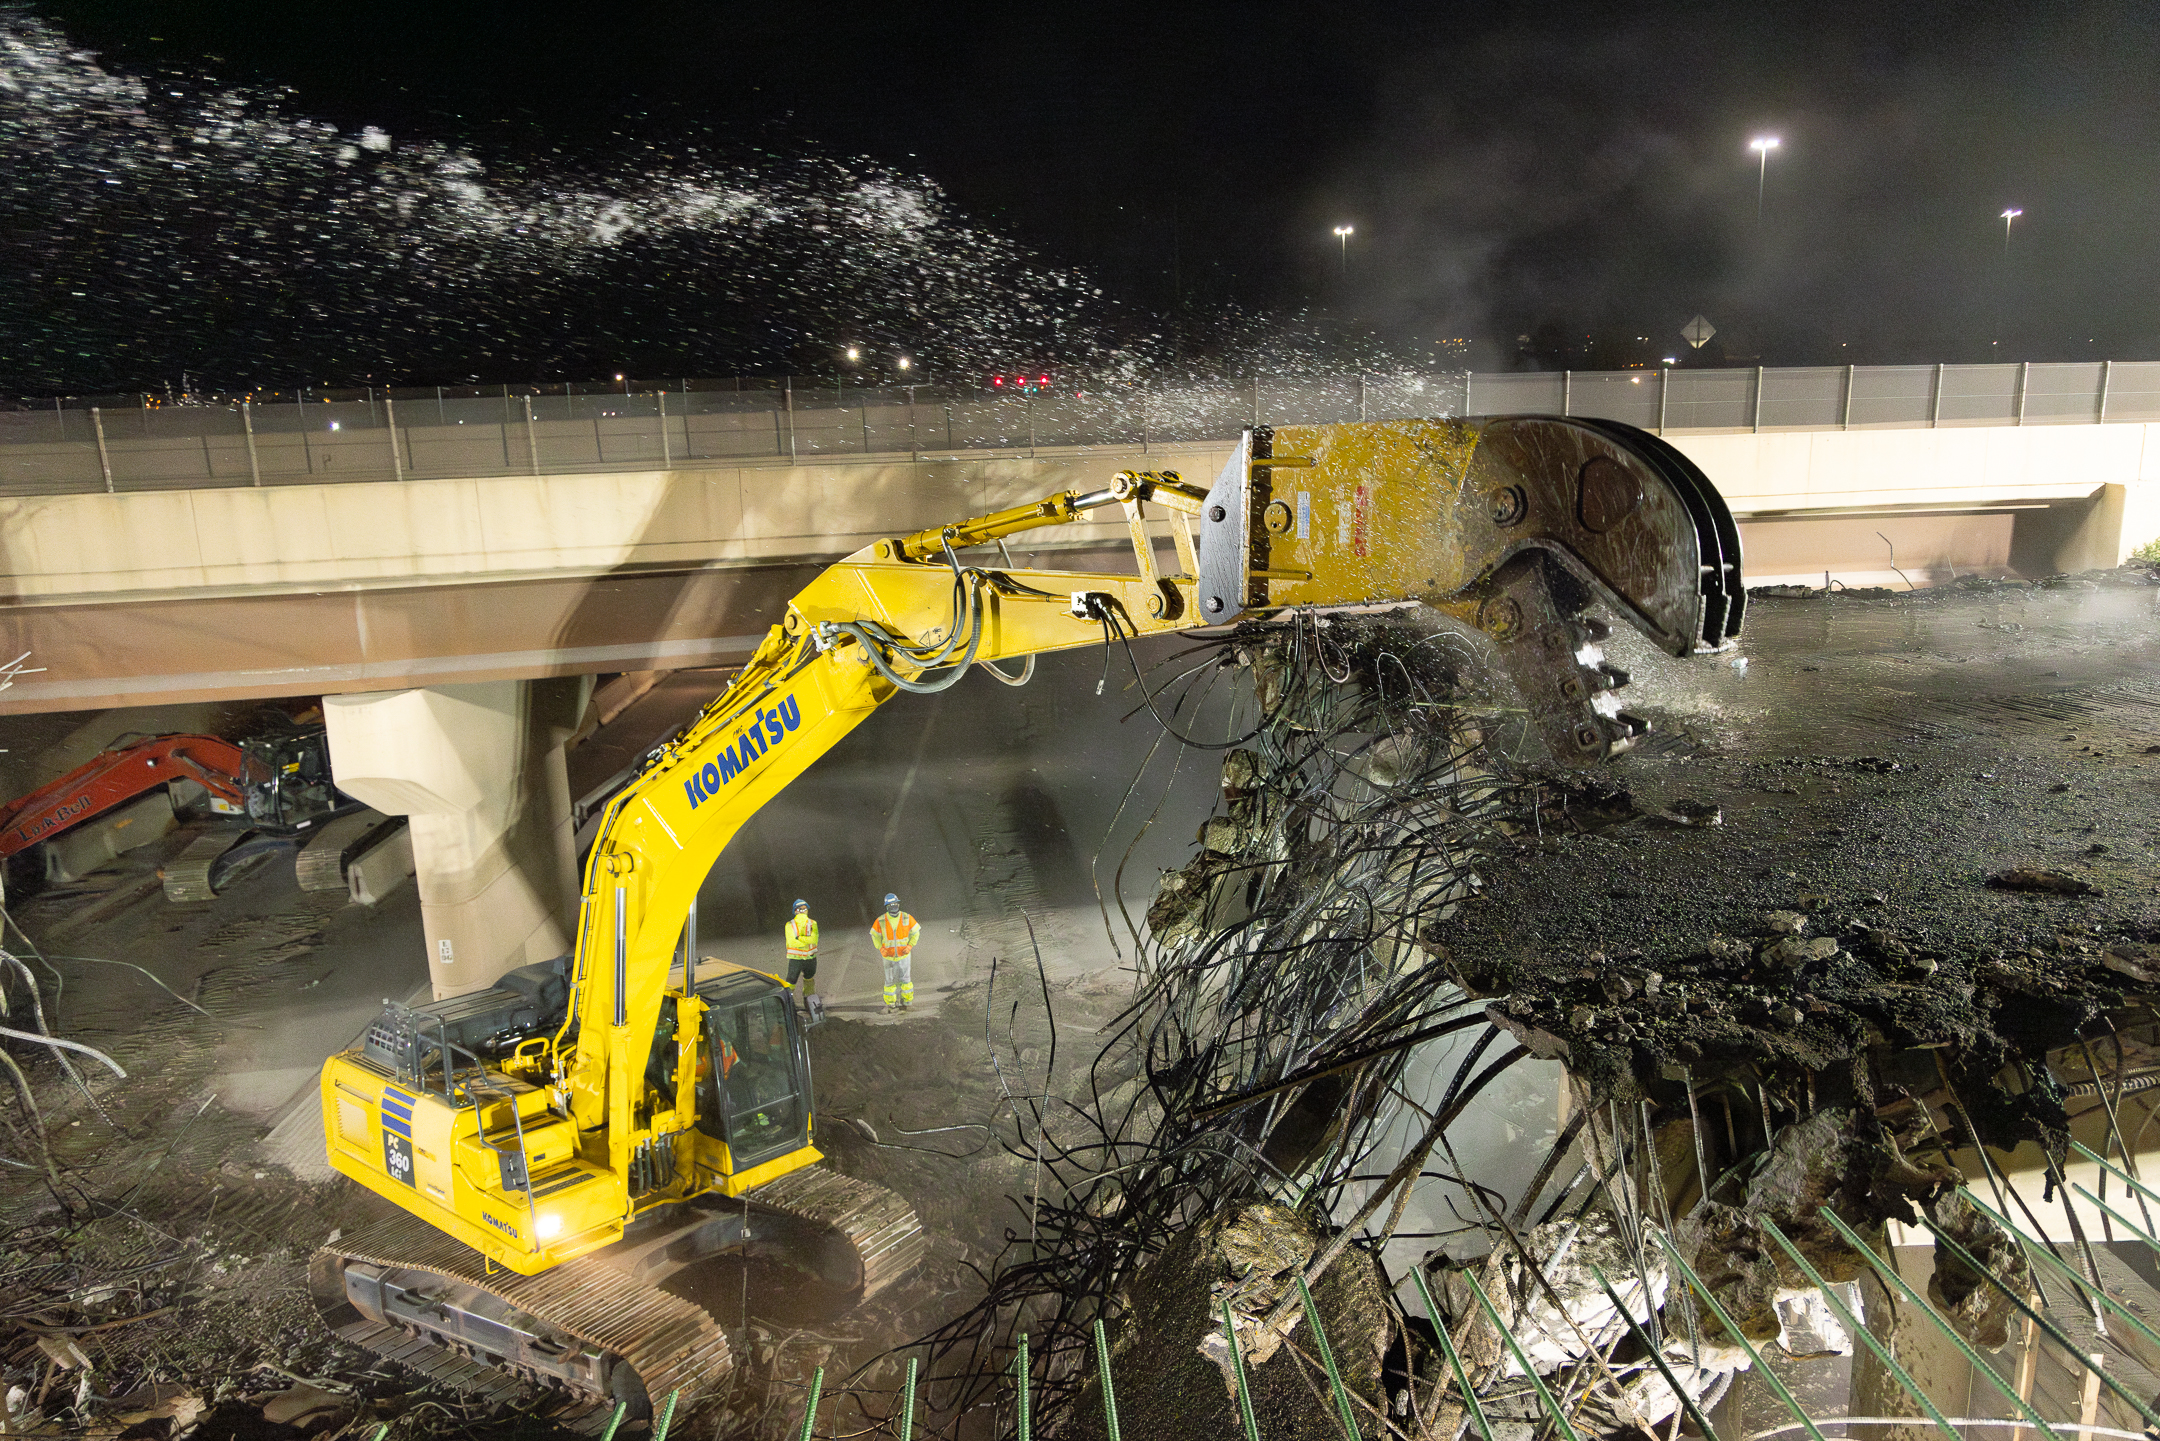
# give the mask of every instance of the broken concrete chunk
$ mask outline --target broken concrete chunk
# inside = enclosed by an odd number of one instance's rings
[[[1777,910],[1765,914],[1762,922],[1765,930],[1776,935],[1797,935],[1805,931],[1808,924],[1808,916],[1799,912],[1787,910]]]
[[[1928,1286],[1931,1301],[1959,1331],[1976,1346],[1991,1350],[2007,1344],[2013,1305],[2006,1295],[1938,1239],[1935,1248],[1935,1267]],[[2028,1295],[2031,1284],[2025,1256],[2010,1236],[1997,1224],[1951,1190],[1926,1205],[1929,1218],[2013,1294]]]
[[[1694,827],[1709,827],[1722,825],[1722,811],[1720,806],[1714,802],[1690,798],[1684,798],[1673,801],[1667,811],[1683,825]]]
[[[1789,935],[1765,947],[1760,956],[1765,963],[1791,970],[1797,970],[1811,963],[1825,961],[1836,955],[1839,949],[1837,939],[1830,937],[1805,937]]]
[[[2125,942],[2107,947],[2100,960],[2103,966],[2143,985],[2160,984],[2160,945]]]
[[[1999,872],[1989,877],[1986,884],[1992,888],[2019,892],[2044,893],[2074,896],[2094,895],[2100,892],[2089,883],[2063,873],[2049,870],[2019,868]]]

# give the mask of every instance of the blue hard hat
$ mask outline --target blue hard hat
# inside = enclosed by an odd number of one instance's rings
[[[888,893],[884,898],[884,903],[889,905],[897,903],[899,899],[898,894]]]
[[[803,899],[796,899],[793,904],[794,908],[798,910],[807,910],[807,901]]]

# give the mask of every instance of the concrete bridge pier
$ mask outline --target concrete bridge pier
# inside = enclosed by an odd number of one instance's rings
[[[439,999],[482,989],[510,969],[567,952],[577,893],[570,798],[563,751],[589,698],[590,677],[506,680],[324,697],[332,769],[340,789],[382,812],[408,816],[434,996]]]

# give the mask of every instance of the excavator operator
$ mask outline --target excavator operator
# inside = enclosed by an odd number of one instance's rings
[[[898,895],[889,893],[884,897],[885,911],[873,923],[871,933],[882,957],[884,970],[883,1007],[885,1013],[906,1012],[913,1000],[911,966],[912,951],[920,940],[921,929],[915,918],[901,910]]]

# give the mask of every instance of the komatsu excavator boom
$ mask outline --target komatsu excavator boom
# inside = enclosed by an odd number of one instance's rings
[[[334,1328],[448,1380],[481,1388],[533,1381],[561,1392],[559,1420],[586,1425],[672,1395],[691,1405],[726,1375],[728,1343],[714,1316],[657,1284],[687,1264],[759,1237],[848,1294],[872,1293],[914,1265],[924,1241],[906,1200],[817,1164],[806,1048],[778,979],[697,955],[695,897],[709,870],[750,816],[896,693],[939,691],[994,663],[1125,638],[1270,619],[1294,608],[1421,602],[1488,634],[1558,760],[1601,760],[1643,728],[1616,701],[1626,676],[1598,659],[1596,601],[1675,655],[1721,647],[1738,633],[1743,597],[1737,529],[1703,474],[1662,440],[1614,423],[1515,417],[1248,430],[1210,489],[1165,473],[1122,472],[1113,484],[881,541],[832,566],[805,588],[732,684],[610,801],[586,866],[573,957],[513,972],[493,989],[415,1009],[390,1004],[360,1045],[328,1060],[320,1087],[330,1164],[401,1207],[405,1215],[325,1247],[311,1269],[317,1299]],[[1087,573],[971,563],[966,552],[1116,505],[1133,539],[1133,573]],[[1160,573],[1147,507],[1168,521],[1180,572]]]

